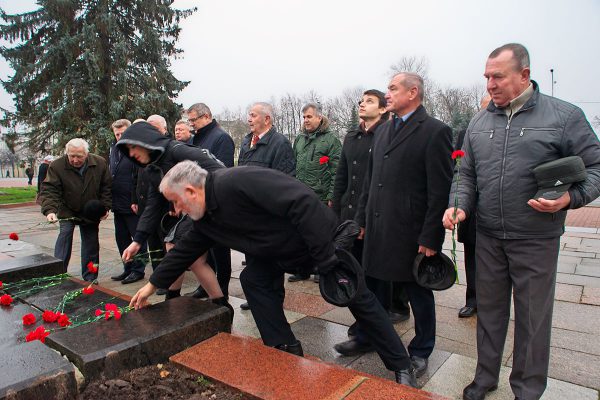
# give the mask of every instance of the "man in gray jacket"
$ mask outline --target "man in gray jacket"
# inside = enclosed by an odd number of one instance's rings
[[[567,210],[582,207],[600,195],[600,143],[581,110],[573,105],[540,93],[537,83],[530,80],[529,54],[521,44],[507,44],[493,51],[487,61],[484,75],[492,102],[473,118],[467,131],[463,148],[465,155],[460,167],[460,185],[454,184],[448,208],[443,217],[444,226],[449,230],[477,209],[477,297],[478,317],[477,330],[478,362],[474,380],[463,392],[463,399],[483,399],[488,392],[496,389],[510,314],[511,289],[514,293],[515,323],[513,362],[510,384],[517,399],[539,399],[545,390],[548,370],[551,326],[558,253]],[[557,200],[533,198],[538,188],[532,169],[541,164],[568,156],[581,156],[586,167],[587,179],[572,186]],[[458,196],[458,210],[454,210],[454,197]]]

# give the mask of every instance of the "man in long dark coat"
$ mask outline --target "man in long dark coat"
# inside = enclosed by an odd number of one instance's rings
[[[364,237],[364,249],[363,262],[369,282],[369,286],[384,305],[386,292],[386,281],[402,282],[408,295],[415,319],[415,336],[407,348],[418,378],[424,373],[435,344],[435,305],[432,291],[418,285],[414,280],[412,273],[414,258],[420,253],[430,256],[441,250],[444,239],[444,230],[441,220],[447,204],[452,176],[452,132],[450,127],[429,116],[421,104],[423,97],[423,81],[420,76],[410,73],[400,73],[393,77],[388,87],[387,99],[387,109],[395,114],[395,118],[381,127],[372,147],[365,185],[369,190],[362,193],[356,220],[363,229]],[[336,345],[336,349],[343,354],[370,347],[369,343],[361,342],[359,336],[351,341]]]

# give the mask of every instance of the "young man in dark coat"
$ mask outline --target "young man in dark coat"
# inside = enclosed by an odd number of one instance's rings
[[[137,292],[130,304],[137,309],[146,305],[148,297],[159,287],[167,287],[200,255],[216,243],[244,252],[247,258],[247,265],[240,275],[240,280],[264,344],[297,355],[303,356],[301,344],[294,335],[283,311],[285,272],[297,272],[297,265],[316,265],[321,272],[326,272],[337,265],[333,241],[337,218],[306,185],[277,171],[253,167],[222,169],[209,174],[194,163],[185,161],[172,168],[162,181],[160,188],[165,197],[173,202],[176,210],[187,213],[195,222],[193,228],[170,251],[150,278],[150,282]],[[397,382],[413,385],[410,360],[384,310],[375,297],[363,284],[349,308],[356,318],[369,328],[369,335],[387,368],[395,371]]]
[[[415,335],[408,348],[418,378],[424,373],[435,344],[435,305],[432,291],[417,284],[413,277],[412,270],[415,257],[420,253],[430,257],[441,250],[445,234],[441,219],[448,199],[452,176],[452,129],[429,115],[421,104],[423,97],[423,79],[414,73],[401,73],[394,76],[390,82],[386,97],[388,110],[395,114],[394,119],[385,123],[379,130],[372,147],[365,184],[366,190],[362,193],[356,218],[364,235],[363,265],[370,280],[369,286],[384,304],[386,300],[386,283],[390,281],[402,283],[408,295],[415,320]],[[357,338],[354,342],[337,345],[335,349],[343,353],[370,346]]]
[[[115,136],[116,142],[111,145],[109,156],[109,165],[113,181],[112,186],[112,208],[114,216],[115,236],[118,249],[121,254],[130,244],[135,233],[138,221],[138,217],[133,211],[131,207],[132,201],[132,192],[138,167],[132,163],[129,159],[116,149],[116,143],[121,137],[123,133],[132,123],[126,119],[121,119],[114,122],[111,127]],[[145,263],[141,260],[135,260],[129,263],[124,263],[124,269],[122,273],[115,276],[110,276],[112,280],[119,281],[123,284],[129,284],[143,279],[144,275]],[[146,252],[144,244],[143,252]]]
[[[143,212],[140,216],[133,242],[122,252],[122,257],[125,262],[132,259],[139,251],[151,232],[159,231],[164,216],[169,213],[169,203],[159,191],[158,187],[163,176],[177,163],[184,160],[191,160],[211,171],[225,167],[207,150],[181,143],[160,134],[155,127],[146,122],[137,122],[129,127],[122,135],[116,146],[124,155],[140,166],[145,166],[144,174],[148,183],[146,204]],[[211,298],[219,298],[224,296],[217,284],[217,288],[205,288]],[[172,288],[173,292],[170,297],[175,297],[179,295],[180,286]],[[163,240],[168,232],[161,232]],[[204,262],[200,259],[198,265]],[[196,274],[197,278],[201,281],[200,277]],[[193,266],[192,270],[197,273]]]

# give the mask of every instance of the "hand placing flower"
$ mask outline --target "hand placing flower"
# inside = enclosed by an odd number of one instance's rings
[[[26,326],[34,324],[36,321],[34,314],[30,313],[25,315],[22,318],[23,325]]]
[[[0,296],[0,305],[5,306],[10,306],[13,301],[13,298],[9,295],[7,294],[3,294],[5,295]]]

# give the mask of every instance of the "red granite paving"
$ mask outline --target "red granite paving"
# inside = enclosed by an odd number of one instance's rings
[[[284,309],[315,317],[318,317],[327,312],[332,310],[336,307],[328,303],[320,296],[288,290],[286,292],[284,303]]]
[[[600,228],[600,207],[584,207],[574,210],[568,210],[565,226],[580,227]]]
[[[400,385],[382,379],[368,377],[361,373],[335,365],[292,355],[263,345],[257,339],[222,333],[213,337],[171,357],[170,361],[260,399],[271,400],[360,399],[396,399],[437,400],[441,397]],[[370,384],[364,390],[360,389],[366,382]],[[370,391],[377,390],[377,396]]]

